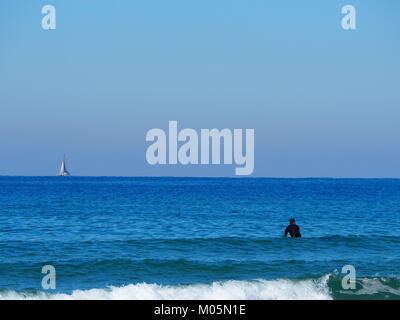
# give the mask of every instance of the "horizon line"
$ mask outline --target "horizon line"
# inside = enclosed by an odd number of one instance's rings
[[[158,176],[132,176],[110,175],[73,175],[66,177],[60,177],[56,175],[14,175],[0,174],[0,177],[27,177],[25,178],[34,177],[41,177],[48,178],[53,177],[62,179],[63,178],[67,179],[70,178],[119,178],[194,178],[199,179],[203,178],[210,179],[219,179],[223,178],[230,179],[400,179],[400,177],[344,177],[336,176],[338,177],[320,176],[302,176],[298,177],[288,176],[287,177],[283,176],[228,176],[176,176],[172,175]]]

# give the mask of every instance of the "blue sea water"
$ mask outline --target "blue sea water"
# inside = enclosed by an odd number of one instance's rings
[[[237,178],[143,178],[101,177],[0,177],[0,298],[7,299],[31,298],[58,299],[400,299],[400,179],[289,179]],[[56,270],[56,290],[44,290],[41,285],[43,275],[40,271],[44,265],[53,265]],[[344,265],[354,265],[357,277],[356,290],[346,290],[341,286]],[[292,216],[300,226],[304,238],[297,239],[283,238],[283,231]]]

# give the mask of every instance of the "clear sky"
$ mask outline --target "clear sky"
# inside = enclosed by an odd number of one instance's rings
[[[278,177],[400,177],[400,1],[396,0],[217,0],[120,0],[116,1],[74,0],[1,0],[0,9],[0,175],[53,175],[57,173],[63,154],[67,155],[72,175],[108,175],[129,176],[166,175],[189,176],[234,176],[234,166],[150,166],[146,161],[146,132],[153,127],[167,129],[168,120],[177,120],[179,128],[255,128],[255,176]],[[57,12],[57,30],[44,31],[41,27],[41,7],[47,4],[55,5]],[[346,31],[341,28],[341,7],[348,4],[357,8],[357,30]]]

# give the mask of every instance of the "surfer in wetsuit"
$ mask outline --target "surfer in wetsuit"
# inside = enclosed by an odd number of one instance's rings
[[[294,238],[301,237],[300,228],[295,222],[295,218],[294,220],[293,218],[289,220],[289,224],[290,223],[286,228],[285,231],[284,236],[287,237],[288,232],[292,238]]]

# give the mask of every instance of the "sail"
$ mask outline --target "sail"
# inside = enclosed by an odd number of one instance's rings
[[[65,168],[65,163],[63,159],[61,166],[60,173],[60,174],[64,172]]]
[[[64,158],[62,162],[59,174],[59,176],[68,176],[70,175],[66,168],[66,160],[64,155]]]

